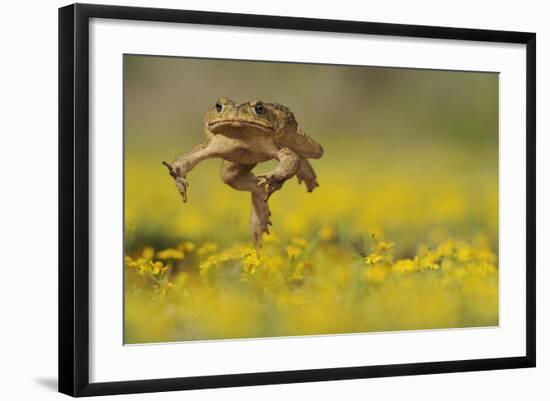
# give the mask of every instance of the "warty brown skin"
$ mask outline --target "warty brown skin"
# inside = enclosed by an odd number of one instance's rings
[[[275,103],[265,103],[255,100],[240,104],[222,96],[216,103],[214,107],[206,112],[203,118],[206,141],[194,147],[191,151],[177,156],[172,163],[163,162],[175,182],[184,202],[187,202],[187,174],[204,159],[219,158],[223,160],[220,172],[221,178],[225,183],[238,190],[252,192],[252,207],[250,221],[253,238],[257,246],[260,246],[263,233],[269,233],[270,213],[267,202],[272,193],[281,188],[285,181],[296,175],[299,182],[304,182],[309,193],[319,185],[313,168],[307,159],[319,159],[323,154],[323,147],[300,130],[293,114],[288,107]],[[252,169],[259,163],[273,159],[278,160],[278,165],[270,172],[257,176],[252,173]]]

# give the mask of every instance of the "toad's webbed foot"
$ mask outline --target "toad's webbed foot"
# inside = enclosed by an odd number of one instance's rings
[[[299,176],[298,178],[298,182],[300,185],[303,181],[304,182],[306,186],[307,192],[311,192],[317,187],[319,187],[319,184],[315,178],[313,179],[301,179]]]
[[[296,174],[299,183],[300,185],[303,181],[305,184],[308,192],[312,192],[315,188],[319,186],[315,172],[313,168],[307,159],[303,159],[300,161],[300,165]]]
[[[269,225],[273,225],[270,219],[271,214],[267,202],[263,200],[265,199],[265,194],[261,193],[252,193],[252,206],[250,218],[250,226],[253,236],[256,247],[261,247],[262,237],[264,233],[269,234]]]
[[[273,174],[269,174],[257,175],[258,181],[258,185],[265,191],[264,202],[268,200],[272,193],[281,188],[284,182],[284,180],[277,176]]]
[[[188,202],[187,201],[187,189],[189,185],[185,177],[179,176],[170,164],[164,161],[162,163],[168,168],[170,176],[174,179],[175,184],[181,196],[184,203]]]
[[[188,202],[187,201],[187,189],[189,185],[187,181],[184,177],[176,177],[174,180],[177,188],[181,196],[184,203]]]

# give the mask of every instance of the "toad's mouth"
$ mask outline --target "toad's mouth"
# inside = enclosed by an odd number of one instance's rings
[[[222,128],[247,128],[247,127],[259,129],[264,131],[268,131],[270,132],[275,130],[272,127],[258,122],[238,120],[232,120],[226,119],[228,120],[223,120],[213,121],[208,123],[208,128],[212,131],[218,131]]]

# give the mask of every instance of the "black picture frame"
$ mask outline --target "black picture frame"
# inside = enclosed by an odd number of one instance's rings
[[[534,33],[440,27],[258,15],[98,5],[74,4],[59,9],[59,343],[59,391],[72,396],[83,396],[179,390],[365,378],[534,367],[536,362],[535,268],[536,206],[535,202],[536,40]],[[375,366],[369,366],[188,377],[112,382],[89,383],[89,193],[89,77],[88,73],[89,49],[89,22],[91,18],[152,21],[228,26],[395,36],[526,44],[526,150],[527,154],[526,209],[526,352],[524,356],[488,359],[460,360]]]

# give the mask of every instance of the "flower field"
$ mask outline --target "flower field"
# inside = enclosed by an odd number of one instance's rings
[[[470,155],[471,161],[443,149],[423,147],[398,154],[400,162],[380,156],[388,153],[382,146],[364,141],[357,149],[375,149],[371,158],[344,157],[347,148],[328,147],[327,158],[315,162],[321,186],[310,194],[293,179],[270,199],[274,224],[260,251],[253,247],[248,230],[249,194],[235,191],[222,183],[218,176],[219,160],[208,161],[189,175],[190,189],[188,204],[182,203],[170,178],[157,160],[126,160],[125,342],[131,343],[325,334],[378,331],[486,326],[498,324],[498,195],[494,167],[485,168],[484,154]],[[436,170],[424,162],[445,151],[445,164]]]

